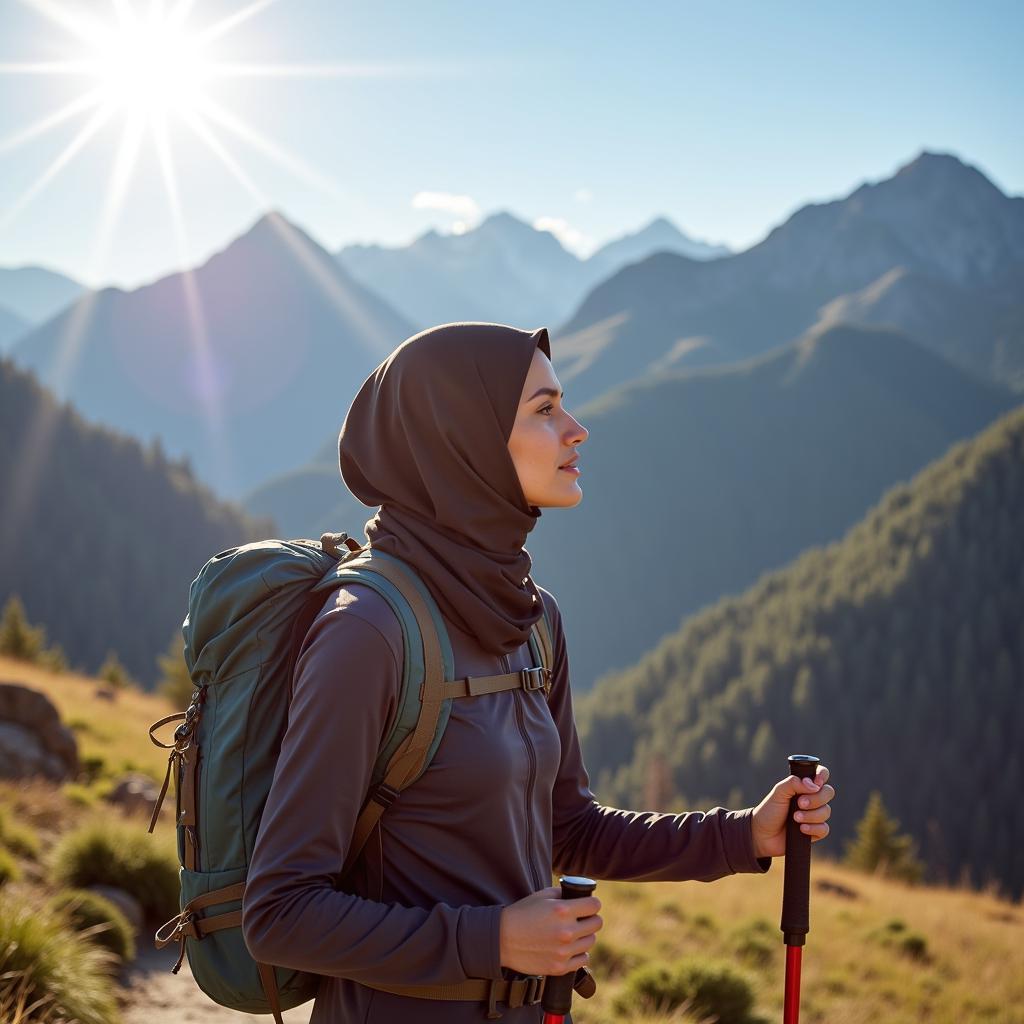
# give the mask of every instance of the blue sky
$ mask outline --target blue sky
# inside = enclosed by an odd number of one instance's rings
[[[212,43],[208,55],[222,61],[299,66],[373,64],[376,74],[326,77],[238,77],[210,82],[204,95],[286,155],[287,167],[221,125],[209,129],[249,185],[243,185],[190,126],[171,112],[167,122],[180,214],[176,223],[145,114],[137,160],[122,164],[124,191],[117,212],[104,214],[127,116],[119,109],[40,190],[24,199],[90,118],[87,110],[17,146],[9,141],[93,87],[92,77],[15,73],[10,65],[84,59],[91,46],[42,14],[36,5],[77,11],[113,27],[116,1],[4,0],[0,5],[0,267],[40,263],[93,285],[138,286],[221,249],[269,207],[278,209],[332,249],[354,241],[404,244],[431,226],[446,232],[503,208],[531,223],[549,224],[581,254],[664,213],[693,237],[745,249],[805,203],[826,201],[893,173],[923,149],[957,154],[1010,194],[1024,193],[1021,46],[1024,35],[1024,4],[871,0],[856,3],[588,2],[489,4],[441,1],[350,4],[341,0],[197,0],[183,25],[193,32],[247,8],[252,13]],[[121,0],[143,14],[160,0]]]

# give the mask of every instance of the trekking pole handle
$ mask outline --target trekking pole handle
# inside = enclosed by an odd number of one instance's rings
[[[802,832],[793,814],[798,810],[798,796],[793,796],[790,801],[786,825],[786,845],[784,861],[784,884],[782,914],[780,927],[784,934],[784,941],[787,946],[804,946],[809,928],[809,882],[811,851],[811,836]],[[789,755],[788,761],[791,774],[797,777],[814,779],[819,761],[817,756],[806,754]]]
[[[569,1014],[577,971],[575,969],[564,975],[547,978],[542,999],[542,1007],[546,1014],[561,1016]],[[591,895],[596,887],[595,880],[580,876],[560,876],[561,899],[572,899],[585,897]]]

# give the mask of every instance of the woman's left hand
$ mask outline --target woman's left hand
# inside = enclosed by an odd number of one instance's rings
[[[785,856],[786,826],[790,801],[793,796],[800,796],[795,817],[800,824],[800,831],[811,836],[812,843],[825,838],[830,833],[827,820],[832,812],[829,803],[835,794],[834,787],[826,784],[829,777],[829,770],[823,765],[818,764],[814,781],[790,775],[778,782],[754,810],[751,818],[755,856],[760,857]]]

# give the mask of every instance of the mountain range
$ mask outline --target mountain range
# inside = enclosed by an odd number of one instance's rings
[[[624,268],[594,288],[552,341],[552,358],[562,383],[575,402],[584,402],[627,380],[666,369],[728,364],[792,341],[813,328],[841,322],[893,327],[975,374],[1024,391],[1024,198],[1006,196],[980,172],[952,155],[923,152],[884,181],[863,184],[843,199],[803,206],[756,245],[740,253],[711,261],[696,261],[674,253],[658,253]]]
[[[504,210],[484,219],[479,226],[459,234],[442,235],[431,229],[408,246],[350,245],[336,253],[340,264],[359,281],[382,296],[419,330],[441,323],[472,320],[531,326],[555,325],[568,317],[592,287],[621,268],[657,252],[675,252],[699,261],[729,255],[729,248],[697,242],[681,233],[668,219],[660,216],[639,230],[607,243],[585,260],[564,248],[551,232],[536,229]]]

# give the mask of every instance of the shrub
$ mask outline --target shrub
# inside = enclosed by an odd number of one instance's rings
[[[21,877],[21,869],[12,854],[0,846],[0,888],[10,882],[18,881]]]
[[[714,1014],[718,1019],[718,1024],[751,1024],[751,1013],[754,1002],[753,988],[750,980],[726,962],[697,957],[681,960],[673,969],[663,964],[647,965],[636,970],[627,978],[622,993],[615,1001],[615,1011],[621,1014],[657,1007],[661,1012],[671,1011],[686,1005],[698,1014]]]
[[[591,948],[589,967],[597,976],[617,977],[622,976],[635,967],[640,961],[639,955],[602,939]]]
[[[699,913],[692,918],[692,925],[696,928],[715,932],[718,928],[718,922],[713,916],[705,913]]]
[[[29,827],[16,822],[10,821],[4,808],[0,807],[0,845],[17,856],[33,860],[39,857],[40,849],[40,842],[37,834]]]
[[[53,852],[53,874],[56,881],[68,887],[77,888],[106,884],[122,888],[135,897],[147,918],[165,920],[177,912],[179,893],[178,861],[175,850],[168,840],[158,841],[137,824],[124,822],[94,821],[66,834]]]
[[[89,808],[96,806],[99,801],[99,794],[94,790],[83,784],[71,782],[67,782],[62,787],[62,791],[69,801],[78,806]]]
[[[926,937],[921,933],[908,930],[906,923],[898,918],[892,918],[868,934],[868,941],[892,948],[911,959],[926,962],[930,959]]]
[[[73,928],[111,951],[122,961],[135,959],[135,945],[132,927],[122,911],[106,897],[87,890],[69,889],[61,892],[51,899],[50,906],[56,911],[65,915]]]
[[[730,936],[732,947],[738,956],[755,967],[765,967],[773,961],[781,940],[781,933],[763,918],[757,918],[738,926]]]
[[[80,774],[87,783],[91,783],[102,777],[110,773],[106,758],[101,755],[91,755],[80,758]]]
[[[117,967],[117,959],[112,953],[68,929],[64,918],[51,910],[0,894],[0,1012],[3,1020],[18,1019],[22,1012],[35,1005],[22,1019],[37,1024],[61,1024],[70,1020],[83,1024],[116,1024],[119,1018],[110,977]]]
[[[926,962],[929,958],[926,938],[921,933],[909,932],[897,939],[896,947],[902,953],[912,959]]]

